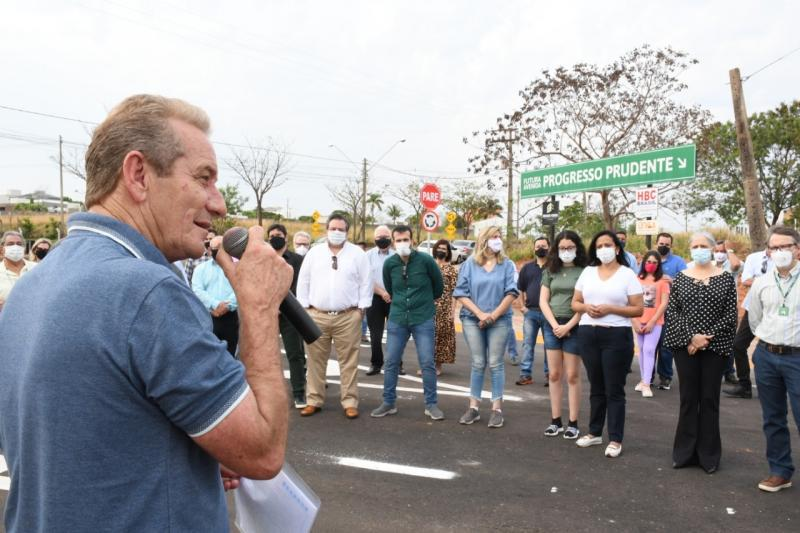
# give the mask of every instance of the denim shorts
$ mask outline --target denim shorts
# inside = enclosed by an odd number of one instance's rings
[[[543,329],[543,333],[545,349],[555,350],[559,350],[573,354],[580,355],[580,345],[577,333],[577,325],[571,330],[569,335],[563,338],[559,338],[555,335],[549,322],[545,321]],[[561,325],[566,324],[571,318],[556,317],[556,321]]]

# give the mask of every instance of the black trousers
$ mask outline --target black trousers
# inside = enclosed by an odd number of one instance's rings
[[[292,324],[285,318],[283,314],[279,314],[279,329],[287,359],[290,372],[290,379],[293,395],[298,396],[304,396],[305,392],[306,374],[306,368],[305,353],[303,341],[300,335]]]
[[[386,321],[388,317],[390,308],[390,304],[385,302],[379,295],[373,295],[372,305],[366,311],[367,324],[370,333],[371,353],[371,364],[373,367],[382,368],[384,361],[384,357],[382,345],[382,339]]]
[[[735,336],[733,346],[733,354],[737,377],[741,385],[747,388],[751,388],[750,371],[750,363],[747,351],[754,338],[754,335],[751,330],[749,323],[748,313],[745,312],[738,326]]]
[[[235,356],[237,346],[239,337],[239,326],[238,313],[235,311],[231,311],[219,317],[212,317],[213,325],[213,333],[221,340],[227,342],[227,348],[231,355]]]
[[[608,420],[608,434],[611,441],[622,442],[624,434],[625,412],[625,383],[633,355],[633,336],[631,327],[605,327],[584,325],[578,327],[578,333],[581,344],[581,355],[590,384],[590,409],[589,434],[601,437],[607,416]]]
[[[720,377],[726,365],[726,358],[715,352],[704,350],[690,356],[685,349],[674,351],[674,356],[679,378],[680,404],[679,418],[673,448],[673,461],[678,466],[698,464],[706,470],[718,467],[721,455],[721,442],[719,420],[719,411],[721,382]]]

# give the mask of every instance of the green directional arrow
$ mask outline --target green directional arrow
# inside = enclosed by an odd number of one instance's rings
[[[623,187],[638,186],[653,183],[687,180],[695,177],[696,153],[695,144],[687,145],[619,156],[611,158],[586,161],[579,163],[544,169],[530,171],[522,173],[522,184],[521,197],[525,198]]]

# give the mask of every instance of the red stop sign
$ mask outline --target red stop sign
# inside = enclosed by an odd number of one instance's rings
[[[436,209],[441,204],[441,191],[437,185],[433,183],[425,183],[420,190],[420,200],[423,206],[430,210]]]

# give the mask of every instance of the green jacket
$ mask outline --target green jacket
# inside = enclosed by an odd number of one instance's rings
[[[406,265],[397,253],[385,261],[383,269],[383,278],[385,289],[391,296],[389,320],[398,324],[409,326],[417,325],[433,318],[436,312],[434,300],[439,298],[443,292],[443,281],[440,269],[431,256],[413,250]]]

